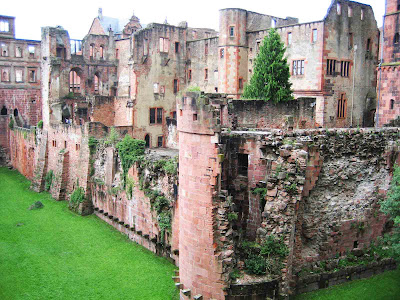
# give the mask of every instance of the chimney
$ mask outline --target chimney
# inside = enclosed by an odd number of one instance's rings
[[[102,12],[102,8],[99,8],[98,11],[98,17],[101,21],[103,17]]]

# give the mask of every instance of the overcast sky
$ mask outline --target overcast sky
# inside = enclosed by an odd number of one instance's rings
[[[218,30],[218,10],[224,8],[239,8],[279,17],[285,17],[290,16],[299,18],[300,22],[317,21],[323,19],[332,0],[239,0],[202,0],[198,1],[178,0],[127,1],[115,0],[68,0],[64,1],[50,0],[33,1],[29,0],[19,0],[17,1],[2,1],[0,8],[0,15],[16,16],[16,37],[22,39],[29,39],[40,40],[40,28],[46,26],[53,26],[60,25],[70,32],[70,38],[81,39],[86,35],[93,20],[98,14],[98,8],[102,7],[104,16],[126,19],[131,18],[133,11],[143,24],[148,24],[153,22],[162,23],[167,18],[169,24],[176,25],[182,21],[187,21],[190,27],[204,27]],[[379,26],[382,26],[382,18],[385,4],[385,0],[361,0],[358,1],[372,6]]]

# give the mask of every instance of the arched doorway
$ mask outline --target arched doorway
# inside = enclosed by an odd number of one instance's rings
[[[14,116],[14,117],[18,117],[18,109],[14,109],[14,114],[13,112]]]
[[[148,148],[150,147],[150,138],[149,134],[146,134],[145,139],[145,147]]]

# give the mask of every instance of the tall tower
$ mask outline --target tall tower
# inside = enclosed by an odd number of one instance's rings
[[[239,97],[242,92],[243,83],[246,78],[247,80],[247,71],[248,67],[247,56],[248,54],[246,38],[247,16],[247,11],[242,9],[232,8],[220,10],[220,17],[219,21],[220,25],[219,46],[219,51],[218,55],[219,59],[219,64],[218,68],[219,72],[219,78],[218,91],[227,94],[231,97],[235,98]]]
[[[400,95],[398,89],[400,85],[399,69],[400,55],[400,0],[386,0],[386,9],[384,18],[383,39],[381,44],[382,58],[383,58],[382,63],[378,69],[378,89],[377,93],[379,98],[379,108],[377,119],[378,126],[382,126],[386,124],[400,116]]]

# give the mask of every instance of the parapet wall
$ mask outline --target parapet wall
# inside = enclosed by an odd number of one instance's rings
[[[301,98],[300,99],[276,104],[270,101],[256,100],[231,100],[228,105],[227,119],[228,123],[226,125],[233,129],[244,128],[267,128],[290,129],[296,129],[313,128],[317,127],[316,120],[316,98]]]

